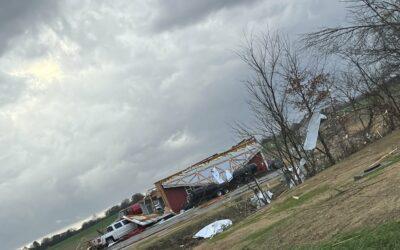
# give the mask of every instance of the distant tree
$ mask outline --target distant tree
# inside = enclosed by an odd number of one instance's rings
[[[112,215],[116,213],[120,210],[120,206],[118,205],[116,205],[112,207],[106,211],[105,215],[108,216]]]
[[[32,244],[31,250],[32,249],[39,249],[40,247],[40,243],[39,243],[36,241],[35,240]]]
[[[132,204],[134,204],[140,201],[144,198],[143,194],[139,193],[134,193],[136,194],[132,195]]]
[[[50,238],[46,237],[43,239],[42,238],[41,244],[40,244],[42,248],[46,248],[50,246],[52,245],[50,244],[52,244],[54,240],[54,236]]]
[[[122,209],[126,208],[130,205],[131,201],[127,198],[123,200],[120,204],[120,209]]]

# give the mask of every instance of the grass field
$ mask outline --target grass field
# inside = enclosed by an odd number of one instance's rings
[[[364,228],[360,230],[356,230],[345,234],[339,234],[329,241],[314,245],[302,246],[297,249],[300,249],[345,249],[400,249],[400,222],[395,221],[386,223],[373,227]]]
[[[96,230],[101,230],[103,229],[110,224],[117,218],[117,214],[110,216],[103,219],[96,224],[88,228],[69,238],[49,248],[49,249],[56,250],[66,250],[85,249],[87,248],[84,248],[84,243],[88,240],[89,240],[97,236],[98,234]]]

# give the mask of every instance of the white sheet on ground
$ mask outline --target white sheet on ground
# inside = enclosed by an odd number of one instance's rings
[[[211,238],[217,234],[223,232],[224,230],[232,225],[232,221],[228,219],[223,219],[225,220],[219,220],[212,223],[203,228],[194,235],[193,238]]]
[[[307,150],[313,150],[316,146],[318,137],[318,133],[320,125],[322,119],[326,119],[327,117],[317,111],[318,112],[314,112],[309,122],[307,129],[307,133],[306,138],[304,144],[304,149]]]

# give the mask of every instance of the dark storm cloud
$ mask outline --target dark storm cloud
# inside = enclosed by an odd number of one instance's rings
[[[200,1],[194,0],[157,0],[155,5],[156,13],[155,17],[152,24],[152,28],[156,31],[163,31],[187,26],[195,23],[200,21],[205,18],[209,15],[220,10],[229,8],[237,6],[242,7],[242,5],[249,5],[259,0],[221,0],[217,1],[213,0],[204,0]]]
[[[58,10],[58,5],[59,1],[45,0],[30,1],[24,0],[0,0],[0,56],[8,47],[12,46],[12,42],[15,37],[25,32],[31,32],[39,24],[45,23],[55,16]]]

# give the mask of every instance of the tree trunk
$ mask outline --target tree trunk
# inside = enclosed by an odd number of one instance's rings
[[[331,153],[326,142],[325,141],[324,137],[323,137],[321,132],[319,132],[319,138],[321,142],[322,146],[323,145],[325,153],[328,158],[330,163],[333,165],[336,163],[332,155],[331,154]]]

